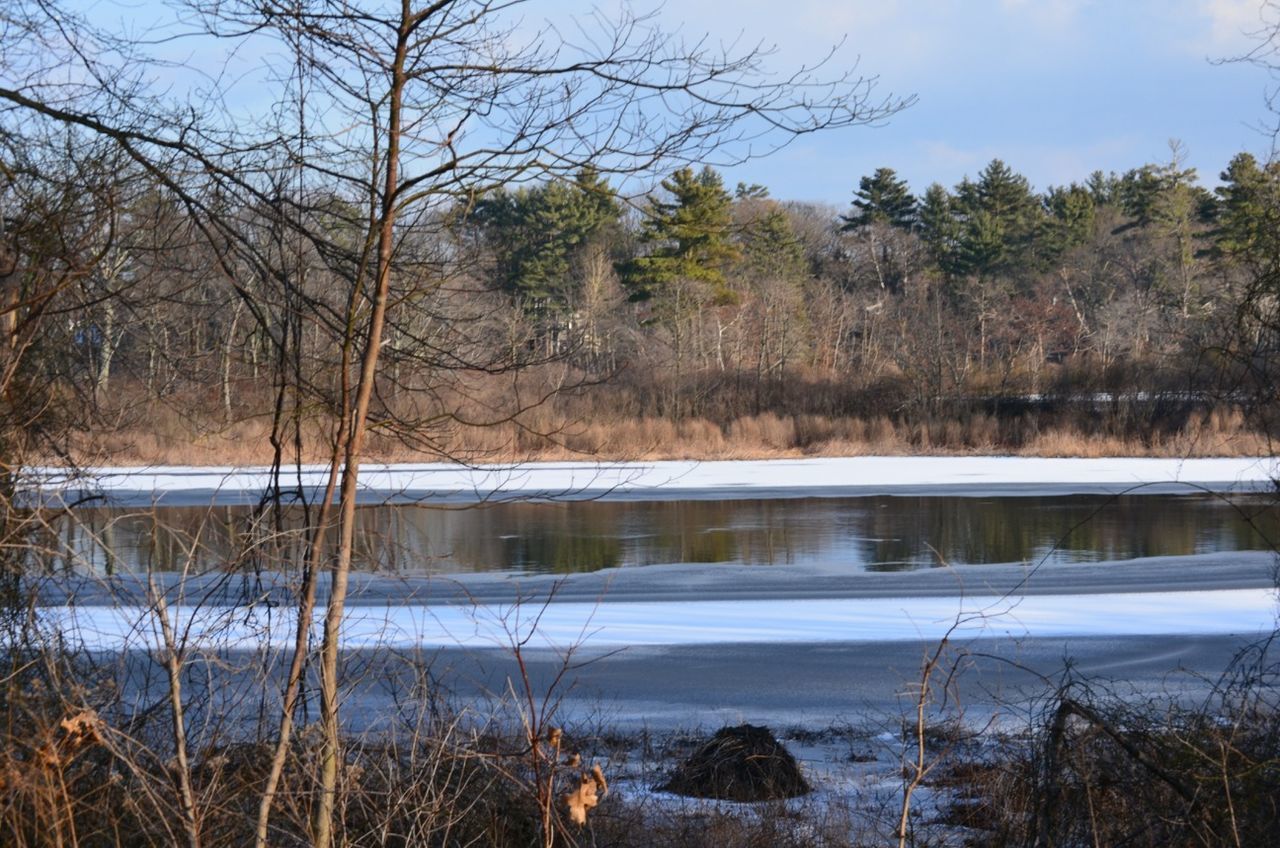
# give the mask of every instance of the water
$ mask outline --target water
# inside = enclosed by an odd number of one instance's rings
[[[665,563],[748,564],[752,565],[817,564],[854,571],[893,571],[981,563],[1057,561],[1062,563],[1266,549],[1280,536],[1280,522],[1273,501],[1265,496],[1222,497],[1199,495],[1166,495],[1031,497],[874,497],[807,499],[539,503],[521,502],[451,509],[405,505],[360,508],[356,558],[367,569],[406,574],[506,571],[567,573]],[[298,552],[301,541],[288,528],[297,525],[301,513],[285,511],[279,528],[255,524],[253,510],[245,507],[162,507],[148,510],[80,509],[71,516],[50,516],[44,544],[56,569],[101,574],[144,568],[167,571],[268,566],[281,550]]]

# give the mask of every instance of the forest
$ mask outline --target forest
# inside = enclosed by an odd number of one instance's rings
[[[396,314],[387,327],[369,449],[383,458],[570,456],[764,456],[801,453],[1004,451],[1057,455],[1249,453],[1261,449],[1266,382],[1257,372],[1268,337],[1251,317],[1280,233],[1280,167],[1240,152],[1207,188],[1174,141],[1167,160],[1040,191],[1000,159],[951,188],[935,183],[918,193],[888,166],[849,180],[852,200],[846,209],[776,198],[761,185],[728,186],[712,166],[680,166],[648,191],[623,194],[589,165],[557,178],[532,176],[464,196],[398,224]],[[314,189],[223,210],[234,239],[253,246],[257,265],[247,275],[216,253],[202,222],[151,175],[104,147],[95,155],[60,161],[55,150],[8,163],[4,194],[9,333],[27,350],[28,375],[78,416],[70,453],[103,461],[269,462],[288,384],[336,397],[334,335],[323,328],[341,315],[340,283],[360,242],[365,211],[340,193]],[[323,456],[325,415],[297,402],[290,411],[305,456]],[[299,215],[325,239],[302,241],[280,216]],[[288,321],[273,317],[292,297],[307,314]]]

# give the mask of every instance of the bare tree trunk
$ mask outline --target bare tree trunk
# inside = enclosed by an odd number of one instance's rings
[[[99,328],[101,338],[94,377],[93,391],[95,400],[99,401],[106,395],[116,346],[115,335],[116,331],[115,320],[115,300],[108,298],[102,304],[102,313],[103,319]]]
[[[410,16],[408,1],[404,0],[391,72],[385,175],[378,240],[373,307],[364,344],[359,377],[346,440],[340,492],[339,542],[337,557],[332,567],[330,597],[326,613],[320,660],[322,746],[321,755],[320,796],[314,813],[313,836],[316,848],[329,848],[332,843],[332,829],[338,778],[340,739],[337,667],[340,644],[339,640],[353,551],[358,472],[388,304],[398,188],[402,98],[406,82],[405,65],[408,43],[420,17]]]
[[[1,367],[18,345],[17,333],[18,314],[22,276],[19,272],[19,259],[17,250],[6,231],[4,214],[0,214],[0,350],[4,355],[4,359],[0,359]],[[0,213],[4,211],[0,206]]]
[[[244,306],[243,300],[237,298],[225,340],[222,346],[221,378],[224,424],[230,424],[232,420],[231,374],[232,360],[232,352],[237,328]]]
[[[184,828],[186,832],[189,848],[199,848],[201,844],[194,790],[192,786],[190,767],[186,743],[185,719],[182,698],[181,674],[182,660],[172,623],[169,619],[164,593],[157,587],[154,576],[149,576],[149,589],[152,596],[152,602],[161,627],[161,634],[164,642],[165,662],[169,683],[169,699],[177,776]]]
[[[319,514],[313,529],[304,567],[302,594],[299,604],[293,651],[282,700],[279,729],[270,769],[260,802],[255,839],[256,848],[266,848],[271,811],[287,757],[308,648],[311,624],[316,604],[316,578],[323,551],[324,540],[339,472],[340,450],[345,441],[347,418],[343,416],[334,442],[327,481]],[[343,353],[344,375],[349,359],[349,347]],[[344,379],[344,399],[346,390]]]

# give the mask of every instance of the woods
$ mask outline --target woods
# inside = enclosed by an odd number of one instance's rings
[[[649,191],[627,196],[591,165],[456,197],[395,221],[393,313],[386,322],[371,447],[381,456],[583,454],[704,450],[823,449],[827,442],[895,443],[908,449],[1052,451],[1041,434],[1059,432],[1067,449],[1090,436],[1138,453],[1186,449],[1182,435],[1223,426],[1222,439],[1192,451],[1250,450],[1252,442],[1230,447],[1240,410],[1255,418],[1266,408],[1248,364],[1234,357],[1243,313],[1270,307],[1257,287],[1274,255],[1280,171],[1241,152],[1206,189],[1175,144],[1168,161],[1039,191],[999,159],[954,187],[931,184],[919,196],[888,167],[859,178],[847,210],[773,198],[763,185],[729,188],[713,167],[675,169]],[[361,230],[360,205],[318,187],[301,203],[235,207],[218,224],[237,228],[210,242],[196,213],[166,197],[165,185],[134,166],[96,176],[86,169],[65,186],[64,209],[26,205],[39,183],[16,172],[8,203],[10,251],[31,261],[41,249],[58,249],[68,277],[45,292],[34,277],[15,275],[12,345],[28,332],[43,385],[82,403],[87,418],[73,448],[77,455],[172,460],[192,441],[205,461],[269,460],[267,433],[292,421],[291,451],[322,459],[325,412],[290,395],[304,389],[340,407],[344,314],[366,304],[344,300],[336,283],[373,270],[378,249]],[[640,439],[610,440],[605,426],[633,427]],[[755,427],[776,430],[764,443],[735,435]],[[110,208],[87,208],[100,195]]]
[[[346,758],[341,709],[340,635],[353,563],[359,471],[371,433],[434,456],[466,458],[467,451],[441,439],[441,429],[511,423],[588,376],[526,386],[527,369],[561,359],[580,339],[561,341],[567,269],[616,209],[603,181],[610,176],[636,179],[720,152],[737,162],[809,133],[867,123],[895,113],[905,101],[872,98],[873,81],[848,73],[772,72],[761,47],[732,50],[665,32],[650,14],[598,12],[573,22],[574,38],[549,24],[530,32],[504,2],[445,0],[425,4],[259,3],[184,4],[166,30],[140,38],[53,3],[20,2],[0,17],[0,154],[6,247],[3,457],[3,537],[15,611],[31,596],[24,582],[40,517],[23,509],[16,492],[31,463],[90,457],[95,434],[154,422],[164,405],[201,430],[256,418],[275,475],[259,509],[270,566],[296,577],[297,619],[262,782],[252,841],[267,846],[308,668],[319,673],[313,785],[305,817],[307,841],[322,848],[334,844]],[[202,829],[186,749],[182,677],[189,658],[166,610],[175,599],[153,581],[147,596],[161,628],[181,792],[175,809],[188,845],[201,845]],[[23,702],[29,655],[49,659],[49,690],[64,698],[79,675],[30,621],[5,636],[12,664],[5,701]],[[506,231],[488,234],[515,247],[505,257],[474,249],[463,229],[473,216],[527,229],[525,245]],[[288,485],[286,468],[318,458],[328,467],[327,484],[314,503]],[[179,69],[157,46],[185,43],[223,57],[207,68]],[[303,498],[302,526],[285,535],[282,510]],[[548,805],[539,833],[549,847],[561,826]],[[260,58],[248,72],[235,67],[242,53]]]
[[[86,461],[272,462],[287,455],[327,461],[335,421],[358,407],[359,349],[378,335],[379,367],[370,379],[368,448],[380,458],[755,455],[911,450],[1128,453],[1249,452],[1257,448],[1258,370],[1238,357],[1244,312],[1271,307],[1258,286],[1275,254],[1278,167],[1241,152],[1216,175],[1197,175],[1177,141],[1165,160],[1040,188],[999,158],[954,185],[909,186],[891,167],[830,176],[850,187],[845,209],[772,196],[767,185],[728,186],[713,162],[730,164],[795,136],[884,119],[912,101],[874,95],[869,79],[803,70],[793,77],[765,77],[761,52],[732,56],[663,35],[649,16],[583,20],[587,48],[514,38],[515,23],[490,4],[439,4],[400,37],[396,15],[369,20],[333,13],[192,5],[174,39],[209,45],[272,44],[283,51],[264,68],[275,89],[189,90],[189,103],[147,85],[166,63],[87,19],[20,4],[6,27],[5,229],[9,340],[32,381],[80,420],[57,452]],[[244,122],[237,98],[263,98],[273,104],[257,122]],[[83,70],[76,81],[59,79],[62,58]],[[336,34],[313,39],[313,14]]]

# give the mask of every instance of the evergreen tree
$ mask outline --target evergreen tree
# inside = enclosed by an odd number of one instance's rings
[[[1092,200],[1095,207],[1114,205],[1117,203],[1118,184],[1119,180],[1114,173],[1105,174],[1100,170],[1095,170],[1090,174],[1085,186]]]
[[[650,197],[648,213],[640,234],[641,243],[650,246],[650,252],[631,261],[622,268],[624,283],[630,288],[632,300],[646,300],[660,295],[667,286],[679,280],[704,282],[711,287],[715,302],[731,302],[735,296],[726,283],[725,270],[740,253],[733,241],[732,198],[726,190],[719,174],[709,167],[696,174],[686,166],[661,183],[667,198]]]
[[[1136,224],[1147,228],[1166,249],[1158,251],[1153,269],[1156,286],[1166,298],[1177,304],[1183,320],[1188,318],[1201,299],[1195,264],[1196,225],[1202,220],[1202,212],[1205,205],[1202,193],[1195,184],[1196,172],[1194,168],[1184,168],[1185,150],[1178,141],[1171,143],[1171,161],[1162,165],[1149,165],[1137,171],[1130,185],[1129,198]]]
[[[1042,212],[1026,178],[1015,173],[999,159],[994,159],[980,174],[977,183],[966,179],[957,187],[955,207],[964,223],[958,238],[953,272],[988,277],[1017,268],[1032,258],[1035,236],[1042,218]]]
[[[1155,220],[1162,193],[1176,186],[1183,178],[1183,174],[1172,174],[1159,166],[1148,164],[1126,172],[1121,178],[1117,186],[1117,198],[1122,209],[1133,221],[1120,229],[1150,226]]]
[[[977,184],[966,176],[956,185],[952,206],[954,212],[960,217],[969,216],[982,208]]]
[[[972,274],[984,278],[992,275],[1008,261],[1008,238],[1003,220],[989,212],[979,209],[968,216],[955,253],[956,268],[962,274]]]
[[[750,184],[740,181],[735,190],[735,199],[739,201],[748,200],[763,200],[769,198],[769,189],[762,185],[754,183]]]
[[[614,191],[595,171],[583,170],[572,183],[554,182],[511,192],[501,191],[477,203],[475,216],[494,255],[498,282],[533,311],[563,312],[573,307],[575,285],[572,272],[573,257],[587,242],[618,226],[621,213]]]
[[[903,258],[900,254],[903,238],[891,231],[897,230],[903,233],[917,229],[919,224],[918,204],[905,182],[890,168],[878,168],[872,176],[864,176],[852,202],[851,215],[841,217],[844,231],[858,232],[865,241],[879,287],[895,292],[900,291],[906,275]]]
[[[853,230],[875,224],[882,224],[905,229],[915,228],[918,220],[917,200],[911,193],[905,180],[900,179],[891,168],[878,168],[872,176],[861,177],[859,188],[852,203],[853,209],[850,215],[842,217],[845,230]]]
[[[1234,157],[1220,176],[1222,183],[1215,191],[1218,201],[1217,227],[1211,233],[1214,243],[1214,252],[1220,256],[1247,258],[1255,255],[1268,246],[1274,248],[1280,238],[1277,232],[1280,223],[1277,219],[1278,201],[1280,197],[1280,167],[1273,165],[1264,169],[1250,153],[1241,153]]]
[[[1026,232],[1036,216],[1037,208],[1035,197],[1026,178],[1012,171],[1002,160],[993,159],[980,174],[975,188],[978,208],[991,215],[1007,229]]]
[[[1049,217],[1037,241],[1039,245],[1037,252],[1048,259],[1056,259],[1069,250],[1088,241],[1093,232],[1097,203],[1095,199],[1098,195],[1090,187],[1073,184],[1065,188],[1051,187],[1046,194],[1044,202]]]
[[[754,278],[788,282],[797,281],[805,275],[806,261],[802,243],[795,233],[788,215],[774,203],[770,209],[747,225],[743,233],[743,260],[746,269]]]
[[[944,186],[935,182],[927,189],[919,207],[919,216],[921,235],[935,263],[941,271],[949,276],[959,273],[960,268],[955,255],[963,226],[956,213],[956,202]]]

